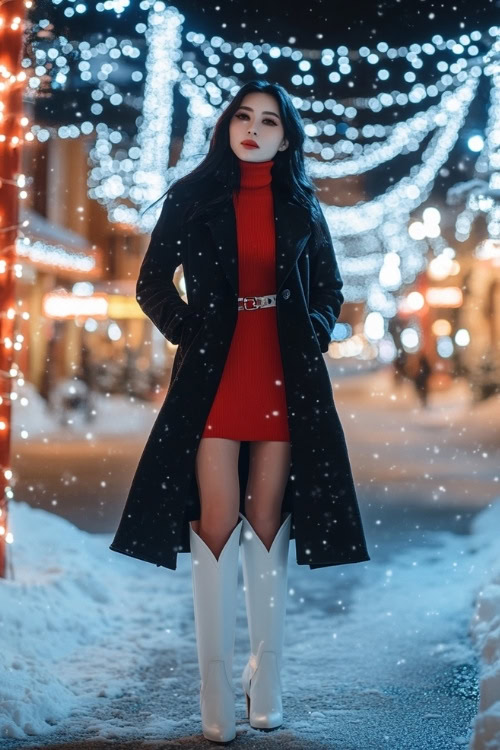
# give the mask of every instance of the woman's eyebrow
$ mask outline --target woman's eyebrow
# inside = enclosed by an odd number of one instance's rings
[[[269,111],[263,111],[263,114],[269,114],[274,116],[280,119],[279,115],[276,114],[276,113]],[[243,105],[238,108],[240,109],[248,109],[246,110],[254,111],[251,107],[245,106],[243,106]]]

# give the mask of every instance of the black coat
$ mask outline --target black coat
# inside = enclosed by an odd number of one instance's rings
[[[190,552],[188,521],[200,519],[200,502],[195,473],[195,459],[201,435],[219,384],[237,320],[238,274],[236,219],[231,198],[201,219],[182,220],[184,206],[193,201],[204,201],[200,189],[179,185],[169,190],[140,270],[137,286],[137,302],[167,339],[178,346],[173,363],[170,385],[140,459],[114,540],[109,549],[176,570],[178,552]],[[330,378],[322,353],[327,351],[343,299],[342,283],[326,221],[321,214],[319,240],[311,224],[309,210],[294,204],[271,182],[275,213],[277,321],[284,375],[291,448],[291,469],[284,493],[282,511],[292,512],[291,539],[296,538],[296,562],[315,568],[369,560],[342,427],[335,408]],[[243,513],[249,462],[249,441],[242,441],[239,455],[240,509]],[[173,282],[174,271],[182,263],[189,305],[181,299]],[[219,189],[214,181],[210,194]]]

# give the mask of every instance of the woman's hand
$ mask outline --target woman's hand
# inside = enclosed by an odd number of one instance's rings
[[[163,335],[174,344],[179,344],[184,321],[194,313],[181,298],[173,281],[174,272],[181,263],[181,247],[182,225],[180,205],[178,194],[174,186],[167,195],[159,218],[152,232],[150,242],[141,266],[136,286],[136,299],[141,308]]]
[[[341,289],[343,285],[326,219],[318,205],[320,213],[319,223],[322,237],[321,241],[314,243],[310,256],[310,277],[309,310],[311,321],[318,339],[322,353],[328,351],[332,333],[344,299]]]

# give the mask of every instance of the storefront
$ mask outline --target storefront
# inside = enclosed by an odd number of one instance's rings
[[[47,378],[64,376],[71,371],[78,353],[75,344],[74,332],[71,326],[57,326],[53,320],[45,316],[43,309],[43,297],[58,287],[70,288],[73,284],[83,280],[94,281],[102,276],[102,255],[100,249],[90,245],[86,239],[67,228],[55,225],[31,209],[21,206],[20,217],[21,229],[16,243],[17,257],[16,300],[21,309],[29,315],[26,320],[19,316],[21,330],[16,331],[24,337],[25,346],[18,353],[17,360],[25,378],[33,383],[42,392]]]

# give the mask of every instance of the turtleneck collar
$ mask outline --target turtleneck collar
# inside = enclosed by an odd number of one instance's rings
[[[250,162],[238,159],[240,166],[240,188],[262,188],[270,185],[272,180],[271,170],[275,160],[270,160],[262,162]]]

